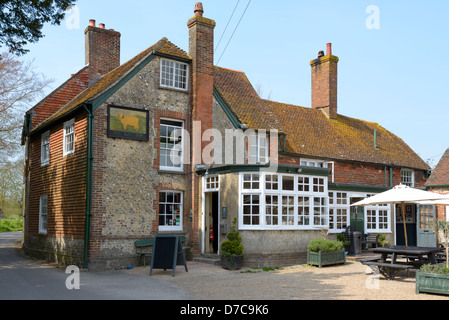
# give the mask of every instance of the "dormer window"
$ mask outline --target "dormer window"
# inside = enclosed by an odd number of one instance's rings
[[[161,87],[172,88],[174,89],[187,90],[188,72],[188,64],[179,62],[173,60],[161,59],[160,83]]]

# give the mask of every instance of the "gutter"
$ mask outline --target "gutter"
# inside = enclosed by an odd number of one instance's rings
[[[84,245],[83,268],[87,270],[88,262],[88,254],[89,244],[91,229],[92,205],[92,184],[93,162],[93,123],[94,117],[91,104],[83,105],[87,113],[87,153],[86,176],[86,203],[85,220],[84,241]]]

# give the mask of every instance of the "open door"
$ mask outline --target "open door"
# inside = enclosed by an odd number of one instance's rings
[[[209,254],[218,254],[219,234],[219,192],[208,192],[204,193],[205,197],[205,211],[204,228],[205,232],[203,242],[204,240],[204,253]]]
[[[436,247],[436,236],[433,231],[435,220],[435,206],[431,205],[418,205],[418,210],[417,219],[418,217],[417,226],[417,245],[424,247]]]

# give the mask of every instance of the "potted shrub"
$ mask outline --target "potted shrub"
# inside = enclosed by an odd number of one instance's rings
[[[424,264],[416,274],[416,294],[419,294],[421,292],[442,294],[449,295],[449,268],[446,266]]]
[[[242,239],[240,236],[236,226],[237,218],[233,219],[233,224],[230,231],[227,235],[228,240],[223,242],[221,245],[221,261],[223,269],[232,270],[237,270],[241,268],[243,264],[243,246],[241,243]]]
[[[439,221],[435,232],[440,243],[445,247],[446,253],[446,261],[445,265],[431,265],[427,264],[422,266],[416,274],[416,293],[418,294],[421,292],[442,294],[449,295],[449,257],[448,253],[449,249],[449,223],[447,222]]]
[[[345,251],[343,248],[343,242],[337,240],[335,241],[319,238],[311,240],[307,248],[307,264],[312,265],[316,265],[320,267],[327,265],[344,264],[345,262]]]
[[[343,243],[343,245],[345,252],[349,252],[350,246],[350,241],[347,241],[344,234],[338,234],[337,236],[337,240]]]

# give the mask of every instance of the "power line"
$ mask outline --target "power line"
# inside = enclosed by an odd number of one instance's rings
[[[233,16],[239,4],[240,0],[238,0],[238,1],[232,13],[224,30],[216,47],[215,46],[215,51],[217,50],[226,31]]]
[[[218,61],[217,64],[218,65],[227,48],[235,33],[246,12],[252,0],[249,0],[249,1],[241,17],[232,34],[227,44]]]

